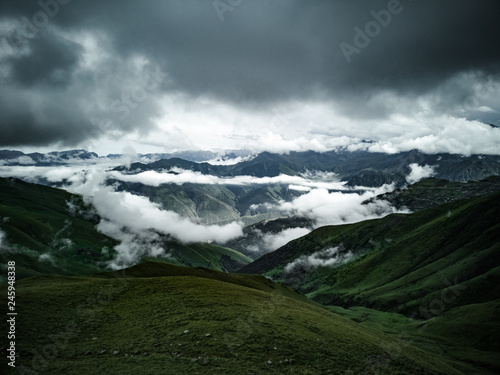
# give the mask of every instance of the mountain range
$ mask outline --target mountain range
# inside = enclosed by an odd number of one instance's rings
[[[406,185],[406,176],[411,172],[410,165],[413,164],[434,166],[434,177],[454,181],[466,181],[485,178],[494,175],[500,175],[500,155],[474,155],[468,156],[453,154],[425,154],[416,150],[391,154],[362,151],[344,151],[340,150],[321,153],[311,151],[307,152],[292,152],[283,155],[264,152],[250,160],[240,162],[234,165],[214,165],[207,163],[196,163],[176,158],[157,161],[149,164],[133,163],[128,168],[123,166],[115,169],[127,173],[136,173],[149,170],[161,171],[177,168],[199,172],[203,174],[225,177],[246,175],[258,177],[273,177],[281,174],[292,175],[298,175],[311,171],[333,172],[350,186],[359,186],[376,187],[386,184],[394,183],[398,186]]]
[[[39,152],[25,154],[24,152],[13,150],[0,150],[0,165],[8,165],[12,166],[21,165],[30,165],[49,166],[66,164],[72,161],[91,161],[99,158],[96,153],[87,151],[82,149],[77,150],[57,151],[46,153],[37,153]]]
[[[240,219],[248,226],[262,221],[282,217],[283,213],[272,208],[282,202],[289,202],[308,191],[291,189],[288,183],[270,182],[266,184],[232,184],[231,178],[238,176],[251,176],[257,178],[268,178],[283,175],[300,177],[319,172],[334,173],[334,179],[344,184],[345,192],[355,193],[367,188],[380,187],[385,184],[393,184],[398,188],[405,187],[414,167],[427,167],[426,174],[416,179],[431,175],[439,179],[464,182],[471,180],[479,180],[491,176],[500,175],[500,156],[478,155],[469,156],[446,154],[429,155],[414,151],[395,154],[372,153],[363,151],[350,152],[346,151],[333,151],[324,153],[310,152],[292,152],[286,155],[262,153],[252,159],[232,165],[214,165],[207,163],[198,163],[176,158],[159,160],[152,163],[133,163],[129,166],[119,166],[113,170],[125,176],[137,175],[147,171],[162,173],[178,174],[188,170],[202,175],[219,177],[227,180],[214,184],[193,183],[149,185],[139,182],[126,182],[127,178],[110,179],[107,183],[116,185],[120,190],[142,195],[159,204],[165,209],[174,211],[194,221],[206,224],[222,224]]]
[[[135,173],[148,170],[169,170],[173,168],[179,168],[221,177],[228,177],[245,175],[259,177],[273,177],[281,174],[298,175],[311,171],[322,171],[335,173],[341,181],[345,181],[350,186],[366,186],[371,187],[380,186],[386,183],[395,183],[398,187],[406,184],[406,177],[411,171],[410,164],[426,165],[433,166],[434,177],[451,181],[465,181],[481,179],[494,175],[500,175],[500,155],[465,155],[441,153],[435,154],[426,154],[416,150],[391,154],[362,151],[350,151],[343,149],[321,153],[312,151],[302,152],[291,152],[287,154],[276,154],[265,152],[255,155],[245,150],[231,150],[218,152],[206,151],[127,155],[119,154],[110,154],[105,156],[79,149],[80,150],[57,151],[46,153],[25,153],[13,150],[0,150],[0,165],[38,165],[42,166],[61,165],[76,161],[96,161],[100,159],[119,160],[125,156],[142,161],[133,163],[129,166],[120,166],[115,169],[127,173]],[[211,160],[240,160],[236,158],[249,159],[229,165],[217,165],[206,163]]]
[[[316,227],[313,219],[297,216],[283,217],[265,212],[251,212],[260,204],[290,201],[308,192],[291,189],[286,183],[236,185],[191,183],[150,185],[110,178],[107,183],[118,191],[145,196],[162,207],[187,214],[194,221],[210,223],[230,222],[250,215],[242,236],[226,243],[183,243],[164,233],[152,231],[164,251],[155,256],[144,251],[131,266],[114,270],[108,268],[118,254],[120,242],[100,232],[101,218],[85,198],[57,188],[30,183],[14,178],[0,178],[0,258],[3,264],[16,261],[16,305],[20,313],[16,328],[17,370],[7,368],[4,373],[61,373],[84,374],[112,373],[273,374],[497,374],[500,370],[500,286],[500,181],[497,156],[427,155],[415,152],[390,155],[338,152],[329,154],[301,153],[282,155],[263,153],[251,160],[226,166],[172,159],[117,168],[114,172],[132,176],[141,172],[180,173],[185,169],[216,177],[251,176],[255,177],[302,176],[313,170],[333,173],[352,188],[344,194],[357,194],[371,187],[393,182],[397,189],[366,200],[363,205],[382,201],[401,211],[384,217],[347,224]],[[253,259],[242,253],[265,236],[299,228],[308,228],[312,231],[266,254],[255,253]],[[423,172],[434,176],[409,185],[413,165],[434,167]],[[6,315],[9,298],[2,292],[1,309]],[[7,356],[9,348],[1,343],[2,356]],[[2,289],[8,285],[5,277],[1,278]]]
[[[74,162],[91,161],[98,161],[99,159],[118,160],[125,158],[137,159],[146,162],[151,162],[163,159],[176,158],[180,158],[194,162],[203,162],[211,160],[222,162],[233,159],[251,157],[251,152],[246,150],[227,150],[218,152],[210,151],[183,151],[171,153],[126,154],[109,154],[105,156],[100,156],[96,153],[81,149],[61,151],[56,151],[45,153],[26,153],[16,150],[5,150],[0,150],[0,165],[9,165],[13,166],[26,165],[48,166],[53,165],[62,165]]]

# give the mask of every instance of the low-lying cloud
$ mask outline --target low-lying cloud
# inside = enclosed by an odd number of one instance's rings
[[[117,258],[110,263],[111,268],[118,268],[128,266],[138,261],[140,256],[147,255],[168,257],[168,249],[164,248],[163,242],[166,236],[184,243],[216,241],[214,242],[223,243],[242,235],[243,224],[236,222],[221,226],[217,225],[210,225],[206,226],[194,223],[174,212],[164,210],[147,198],[126,192],[116,192],[113,186],[106,186],[106,181],[109,175],[106,171],[107,164],[84,166],[42,167],[0,167],[0,176],[9,177],[13,176],[33,182],[44,180],[54,183],[63,183],[64,188],[72,193],[82,195],[87,203],[95,207],[89,215],[98,214],[101,220],[96,229],[106,235],[120,242],[115,248],[118,253]],[[67,202],[67,209],[70,214],[83,214],[77,211],[72,202]],[[57,239],[57,246],[68,245],[63,239]]]
[[[222,226],[215,225],[207,226],[199,225],[194,223],[172,211],[167,211],[160,209],[159,205],[151,202],[148,198],[131,194],[127,192],[115,192],[111,188],[107,187],[97,192],[92,198],[92,202],[101,218],[129,228],[134,231],[140,231],[152,229],[164,234],[170,235],[183,243],[214,241],[222,243],[242,235],[242,224],[236,223],[232,223]]]
[[[260,178],[249,176],[239,176],[232,178],[221,178],[214,176],[209,176],[196,172],[177,169],[175,173],[149,171],[133,175],[108,170],[112,165],[108,163],[51,167],[20,166],[0,167],[0,176],[21,178],[32,182],[47,181],[58,184],[73,193],[82,195],[86,203],[92,205],[95,211],[89,212],[91,216],[97,214],[101,219],[96,229],[120,242],[115,248],[118,253],[116,258],[109,264],[113,268],[121,268],[137,262],[142,255],[169,257],[169,249],[165,246],[166,239],[173,239],[183,243],[206,242],[226,243],[243,235],[243,224],[237,221],[224,225],[200,225],[174,212],[161,209],[160,205],[143,196],[135,195],[125,191],[116,191],[114,186],[107,186],[108,179],[113,179],[144,183],[154,186],[164,183],[175,183],[180,185],[186,183],[233,185],[268,184],[286,184],[296,189],[302,189],[304,194],[288,202],[284,201],[274,205],[268,205],[268,209],[285,216],[295,216],[313,219],[313,227],[350,223],[380,217],[396,211],[387,201],[376,201],[366,204],[362,203],[368,199],[393,189],[393,185],[386,185],[378,189],[366,189],[364,193],[350,192],[343,182],[338,181],[334,174],[308,173],[301,176],[292,176],[284,175]],[[262,235],[254,250],[261,252],[273,251],[291,241],[308,233],[313,228],[289,228],[279,233]],[[68,213],[76,213],[74,204],[68,202]],[[67,246],[62,233],[58,246]],[[414,166],[413,170],[421,171]]]
[[[113,269],[121,269],[137,262],[141,256],[147,255],[155,257],[160,256],[165,259],[171,256],[163,243],[161,236],[153,230],[145,230],[139,231],[126,228],[108,220],[101,220],[96,228],[100,232],[119,241],[118,245],[114,247],[117,254],[113,260],[109,263],[109,267]]]
[[[292,273],[299,269],[309,271],[307,270],[316,269],[320,267],[330,267],[347,263],[354,257],[353,253],[349,251],[345,251],[340,247],[335,247],[322,250],[309,255],[303,255],[297,258],[285,266],[284,273]]]
[[[4,233],[1,229],[0,232],[0,250],[3,249],[6,236],[5,231]]]
[[[156,187],[162,184],[167,184],[172,183],[180,185],[187,183],[199,184],[238,185],[246,185],[259,184],[263,185],[274,184],[285,184],[289,185],[296,190],[309,190],[312,188],[322,188],[334,190],[348,190],[345,186],[346,182],[342,182],[336,177],[334,173],[321,172],[313,173],[309,172],[301,176],[292,176],[284,174],[273,177],[257,177],[245,175],[241,175],[232,177],[220,177],[203,174],[199,172],[177,168],[173,168],[163,172],[151,171],[146,171],[135,174],[126,174],[116,171],[109,171],[109,177],[118,180],[126,182],[133,182]]]
[[[315,227],[327,225],[333,225],[351,223],[369,219],[378,218],[386,215],[395,212],[394,208],[387,202],[383,201],[376,201],[365,204],[363,202],[380,194],[390,191],[394,189],[393,185],[384,185],[383,187],[371,191],[367,191],[361,194],[353,193],[331,192],[326,189],[315,189],[289,202],[284,202],[277,206],[275,208],[289,215],[293,215],[301,217],[306,217],[315,220]]]
[[[295,228],[288,228],[278,233],[270,233],[264,234],[257,230],[255,230],[261,233],[254,233],[258,238],[257,244],[253,244],[247,247],[247,251],[260,254],[271,252],[285,245],[289,242],[306,235],[311,232],[311,228],[306,228],[299,227]]]
[[[409,165],[409,166],[411,170],[410,174],[406,177],[406,181],[410,184],[416,183],[417,182],[425,178],[433,176],[435,173],[435,168],[432,166],[427,165],[421,166],[416,163],[413,163]]]

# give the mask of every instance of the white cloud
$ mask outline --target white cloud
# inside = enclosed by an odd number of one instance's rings
[[[39,255],[38,260],[41,262],[48,262],[52,264],[53,266],[57,266],[56,265],[55,261],[52,255],[48,253],[44,253]]]
[[[307,255],[303,255],[297,258],[290,263],[285,266],[284,271],[285,274],[293,271],[298,268],[302,268],[308,270],[317,268],[322,267],[327,267],[337,265],[344,264],[350,261],[354,256],[352,252],[348,251],[347,252],[343,251],[338,247],[335,247],[322,250],[314,253],[308,256]]]
[[[165,113],[156,120],[157,129],[146,135],[138,142],[135,134],[114,141],[106,140],[99,145],[100,149],[109,151],[110,147],[121,150],[122,143],[129,143],[139,150],[155,147],[157,151],[199,149],[246,149],[256,152],[267,151],[281,153],[312,150],[320,152],[348,146],[367,149],[371,151],[392,153],[414,149],[429,153],[446,152],[464,154],[498,154],[498,144],[500,140],[500,130],[484,127],[483,123],[470,119],[476,117],[470,115],[472,110],[443,111],[442,95],[438,99],[435,93],[416,97],[401,97],[397,92],[386,91],[371,95],[368,105],[373,108],[374,116],[357,117],[355,110],[349,112],[343,108],[343,104],[318,97],[311,101],[301,101],[291,100],[271,108],[248,109],[202,97],[195,102],[177,94],[169,94],[162,97]],[[472,108],[479,113],[492,114],[499,112],[498,104],[479,97],[481,104]],[[500,91],[497,87],[490,97],[497,98]],[[360,143],[363,140],[373,140],[373,144]]]
[[[21,156],[17,158],[5,160],[4,163],[7,164],[15,164],[17,163],[23,165],[30,165],[35,164],[35,162],[31,157],[24,155],[26,156]]]
[[[394,212],[394,208],[387,202],[383,201],[377,201],[366,204],[361,204],[366,200],[393,189],[393,185],[384,185],[383,187],[372,191],[368,191],[362,194],[335,192],[330,192],[326,189],[315,189],[297,198],[290,202],[283,202],[276,208],[289,214],[310,218],[316,221],[315,226],[333,225],[356,222],[369,219],[378,218]]]
[[[0,167],[0,176],[13,176],[36,182],[39,178],[45,178],[52,182],[67,181],[66,189],[73,193],[83,195],[85,202],[93,205],[97,213],[102,219],[97,229],[103,233],[119,241],[119,245],[115,248],[118,252],[118,258],[111,263],[112,267],[126,266],[138,260],[138,256],[147,254],[153,256],[162,255],[167,257],[168,253],[161,247],[161,240],[158,234],[169,235],[184,243],[214,241],[223,243],[242,235],[242,223],[235,222],[222,226],[213,225],[209,226],[198,225],[172,211],[165,211],[145,197],[133,195],[127,192],[116,192],[112,186],[104,186],[106,179],[110,175],[106,170],[109,165],[104,163],[99,165],[79,166],[45,167]],[[70,246],[67,240],[61,239],[53,246],[58,247]],[[69,201],[68,206],[69,213],[74,212],[75,208]]]
[[[114,192],[110,186],[99,190],[92,198],[92,202],[102,219],[96,228],[101,232],[121,242],[115,249],[118,253],[117,257],[109,264],[113,268],[119,268],[135,263],[141,255],[160,256],[169,256],[167,249],[163,249],[162,240],[158,233],[169,235],[183,243],[215,241],[222,243],[242,235],[242,224],[236,222],[221,226],[206,226],[195,224],[174,212],[161,210],[158,205],[151,202],[146,198],[125,192]]]
[[[249,176],[239,176],[231,178],[223,178],[203,175],[197,172],[176,169],[176,174],[149,171],[134,175],[129,175],[107,170],[111,164],[100,163],[86,166],[76,165],[57,167],[43,167],[23,166],[7,168],[0,166],[0,174],[35,180],[42,177],[52,182],[66,181],[66,189],[71,192],[83,195],[86,202],[93,205],[97,213],[102,219],[96,229],[121,242],[116,248],[118,256],[111,265],[117,267],[129,265],[145,254],[166,256],[169,249],[164,249],[159,234],[170,236],[184,243],[212,241],[223,243],[241,236],[243,224],[235,222],[223,226],[213,225],[207,226],[196,224],[174,212],[162,210],[159,205],[151,202],[148,198],[114,190],[114,186],[105,186],[106,179],[111,178],[139,182],[156,186],[162,183],[196,183],[245,185],[254,184],[285,184],[294,189],[301,189],[305,193],[292,201],[269,206],[269,209],[289,215],[295,215],[314,219],[316,226],[350,223],[383,216],[395,210],[386,202],[375,202],[364,205],[362,202],[379,194],[391,190],[394,186],[385,186],[379,189],[368,189],[364,194],[350,193],[344,182],[339,182],[334,173],[307,172],[302,176],[292,176],[284,175],[260,178]],[[274,234],[263,235],[258,245],[258,251],[269,251],[277,249],[292,240],[308,233],[309,228],[293,228]],[[68,211],[72,208],[71,201],[68,205]],[[67,242],[59,246],[69,246]]]
[[[107,220],[101,220],[97,227],[100,232],[121,242],[114,248],[118,255],[110,262],[109,266],[113,269],[118,269],[126,267],[138,262],[141,256],[146,255],[157,257],[169,257],[169,253],[164,248],[160,236],[152,230],[132,231],[127,228],[122,227],[118,224]]]
[[[128,182],[139,182],[146,185],[154,186],[158,186],[162,184],[174,183],[180,185],[185,183],[198,184],[242,185],[263,184],[289,184],[291,189],[308,191],[311,188],[323,188],[333,190],[348,190],[345,186],[346,182],[342,182],[332,173],[323,173],[319,172],[313,173],[309,172],[302,177],[298,176],[291,176],[284,174],[274,177],[267,177],[239,176],[223,178],[215,176],[207,175],[197,172],[175,168],[164,172],[150,171],[141,172],[136,174],[126,174],[116,171],[111,171],[108,173],[109,177],[118,180]]]
[[[306,235],[312,231],[308,228],[288,228],[276,234],[266,234],[261,238],[262,245],[258,247],[260,251],[264,251],[266,252],[273,251],[285,245],[289,242],[296,239]]]
[[[238,223],[232,223],[222,226],[214,225],[210,226],[206,226],[195,224],[174,212],[170,211],[161,210],[157,204],[153,203],[147,198],[131,194],[127,192],[115,192],[110,187],[101,189],[92,197],[92,201],[98,213],[103,219],[108,220],[118,225],[129,228],[134,232],[139,232],[152,229],[165,234],[171,235],[178,240],[185,243],[198,242],[203,242],[213,240],[222,243],[242,235],[242,224]]]
[[[4,233],[1,229],[0,232],[0,250],[4,248],[5,245],[6,247],[6,242],[5,240],[6,236],[5,231]]]
[[[371,145],[361,144],[350,146],[350,150],[359,149],[365,149],[372,152],[379,152],[394,153],[416,149],[428,154],[443,153],[456,153],[468,156],[472,154],[490,154],[495,155],[499,154],[498,144],[500,144],[500,129],[493,128],[488,125],[475,121],[470,121],[464,118],[459,118],[448,115],[444,115],[437,117],[419,114],[413,119],[399,115],[393,115],[389,121],[399,124],[399,128],[406,128],[407,130],[401,134],[392,136]]]
[[[292,185],[294,184],[290,185],[289,184],[289,189],[299,191],[310,191],[313,189],[310,187],[298,185]]]
[[[433,176],[435,172],[434,166],[431,166],[427,165],[421,166],[416,163],[413,163],[409,165],[409,166],[411,170],[410,174],[406,177],[406,181],[410,184],[416,183],[417,182],[425,178]]]

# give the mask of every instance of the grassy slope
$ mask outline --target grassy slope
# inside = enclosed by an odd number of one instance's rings
[[[411,345],[446,361],[458,370],[466,374],[497,374],[500,367],[500,357],[498,353],[498,337],[495,337],[495,333],[498,329],[498,325],[494,323],[493,314],[498,313],[498,300],[483,306],[472,305],[456,309],[424,322],[420,320],[415,320],[400,314],[384,312],[364,307],[352,307],[345,309],[339,306],[328,306],[329,310],[364,326],[383,332],[397,342],[400,346]]]
[[[177,242],[168,241],[164,243],[170,256],[166,258],[155,258],[147,256],[143,257],[142,260],[161,261],[169,264],[189,266],[190,267],[203,267],[221,271],[230,272],[236,271],[245,265],[250,263],[252,259],[235,250],[226,247],[205,243],[182,244]]]
[[[0,255],[0,260],[2,264],[9,260],[16,260],[18,277],[30,276],[42,273],[51,273],[81,275],[89,274],[98,271],[97,262],[109,260],[112,253],[101,252],[105,248],[112,248],[117,242],[97,232],[94,227],[96,223],[94,221],[70,215],[66,203],[71,201],[83,207],[83,203],[80,198],[63,190],[28,183],[15,179],[6,179],[0,178],[0,217],[5,219],[0,221],[0,229],[6,233],[6,240]],[[40,254],[50,254],[53,260],[39,261]],[[73,243],[68,246],[62,241],[69,238]]]
[[[377,331],[359,325],[319,307],[282,295],[283,288],[278,286],[270,287],[269,281],[261,277],[242,275],[229,275],[212,271],[210,278],[192,275],[207,271],[147,263],[118,274],[123,278],[113,278],[111,274],[90,278],[62,277],[37,277],[23,280],[17,283],[18,316],[17,331],[17,350],[21,357],[17,364],[27,373],[30,368],[45,374],[188,374],[326,374],[455,374],[459,373],[440,359],[409,346],[400,344]],[[133,277],[134,275],[155,276],[166,272],[176,276],[152,277]],[[7,301],[1,300],[2,310]]]
[[[313,298],[324,304],[340,304],[346,306],[363,304],[370,307],[396,312],[411,313],[414,308],[429,303],[447,288],[447,282],[454,284],[456,280],[464,289],[456,300],[445,305],[447,310],[460,304],[485,302],[499,296],[498,270],[500,259],[497,255],[500,249],[500,192],[490,196],[457,202],[408,215],[398,214],[390,215],[384,218],[347,225],[322,227],[241,269],[245,273],[272,274],[274,278],[284,279],[292,285],[310,293]],[[283,272],[285,266],[301,255],[307,255],[342,244],[348,250],[356,254],[355,260],[338,268],[323,268],[290,275]]]
[[[262,272],[298,288],[319,303],[331,305],[334,311],[357,321],[368,321],[373,328],[382,327],[398,313],[412,316],[420,321],[426,320],[425,333],[412,327],[396,325],[393,333],[407,332],[425,349],[484,367],[496,374],[500,370],[499,351],[500,313],[500,194],[456,202],[408,215],[391,215],[385,218],[347,225],[320,228],[309,235],[297,240],[243,268],[244,273],[260,268]],[[353,261],[337,268],[302,269],[294,274],[283,273],[284,266],[302,254],[309,254],[340,244],[358,255]]]
[[[380,238],[379,248],[354,262],[328,275],[313,296],[321,302],[342,301],[347,304],[357,304],[361,301],[369,307],[410,314],[421,305],[430,306],[434,299],[440,299],[450,283],[459,285],[459,297],[445,304],[444,310],[465,304],[486,302],[500,297],[500,259],[498,255],[500,248],[500,193],[492,196],[454,203],[407,216],[398,215],[387,219],[386,225],[392,222],[391,228],[384,233],[384,239]]]
[[[205,268],[199,267],[194,268],[190,267],[178,266],[156,262],[145,262],[119,271],[98,273],[94,276],[111,278],[114,277],[122,278],[127,277],[153,277],[176,276],[190,276],[211,279],[272,293],[276,293],[306,303],[319,307],[321,306],[291,288],[275,283],[260,275],[228,274]]]

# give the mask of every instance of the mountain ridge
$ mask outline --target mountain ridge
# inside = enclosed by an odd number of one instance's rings
[[[364,151],[331,151],[320,153],[311,151],[307,152],[292,152],[283,155],[264,152],[249,160],[232,165],[213,165],[205,163],[188,162],[179,158],[162,160],[150,164],[132,163],[130,167],[120,166],[114,170],[130,174],[151,170],[161,171],[176,168],[186,169],[220,177],[231,177],[243,175],[258,177],[275,177],[281,174],[294,176],[303,174],[309,171],[333,172],[349,186],[359,186],[378,187],[384,184],[394,183],[399,187],[407,184],[406,177],[411,173],[410,164],[434,166],[434,177],[454,181],[465,181],[485,178],[494,175],[500,175],[500,156],[494,155],[478,155],[466,156],[455,154],[425,154],[415,150],[395,154],[375,153]]]

